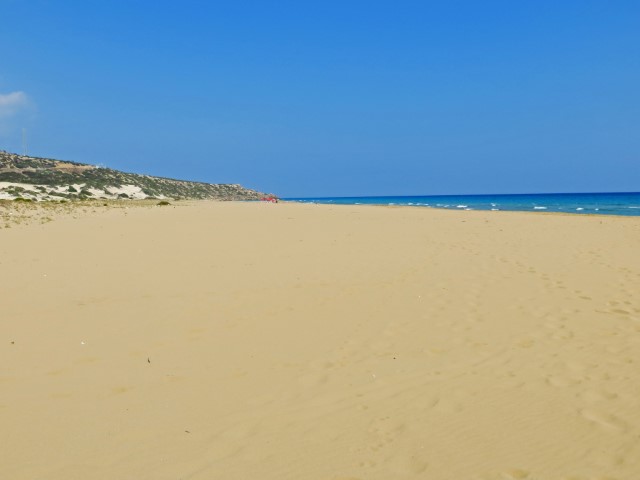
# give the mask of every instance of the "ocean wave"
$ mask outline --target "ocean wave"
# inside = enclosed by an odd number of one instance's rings
[[[535,196],[498,196],[494,197],[488,196],[481,197],[471,196],[450,197],[445,196],[403,197],[354,197],[336,198],[332,197],[320,198],[297,198],[290,201],[314,204],[355,204],[359,205],[376,204],[381,204],[393,206],[414,206],[458,210],[469,209],[487,211],[510,211],[557,212],[577,214],[612,214],[634,216],[640,216],[640,192],[629,194],[573,194],[560,198],[556,195],[547,194]]]

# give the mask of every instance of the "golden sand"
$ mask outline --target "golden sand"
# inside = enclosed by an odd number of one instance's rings
[[[640,218],[573,216],[495,212],[464,212],[409,208],[196,202],[175,207],[107,208],[82,214],[54,213],[50,220],[0,229],[0,480],[29,480],[287,480],[494,479],[635,480],[640,478]]]

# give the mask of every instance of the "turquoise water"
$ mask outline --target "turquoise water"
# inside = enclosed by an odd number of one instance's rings
[[[451,209],[460,210],[475,210],[557,212],[581,214],[640,216],[640,191],[631,193],[577,193],[555,194],[515,194],[493,195],[454,195],[432,196],[392,196],[293,198],[287,198],[282,200],[311,203],[355,205],[359,204],[372,205],[393,205]]]

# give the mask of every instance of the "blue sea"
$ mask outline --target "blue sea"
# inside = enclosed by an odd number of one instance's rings
[[[472,195],[401,196],[339,197],[297,198],[287,198],[282,200],[299,202],[344,205],[391,205],[462,210],[526,211],[541,212],[557,212],[577,214],[619,215],[630,216],[640,216],[640,191],[631,193],[580,193]]]

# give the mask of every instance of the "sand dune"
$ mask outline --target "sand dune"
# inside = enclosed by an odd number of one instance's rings
[[[107,480],[291,479],[328,480],[427,479],[442,480],[491,479],[636,480],[640,472],[640,218],[627,218],[349,206],[196,202],[175,207],[116,209],[81,216],[59,215],[53,221],[0,230],[0,452],[0,479]]]

